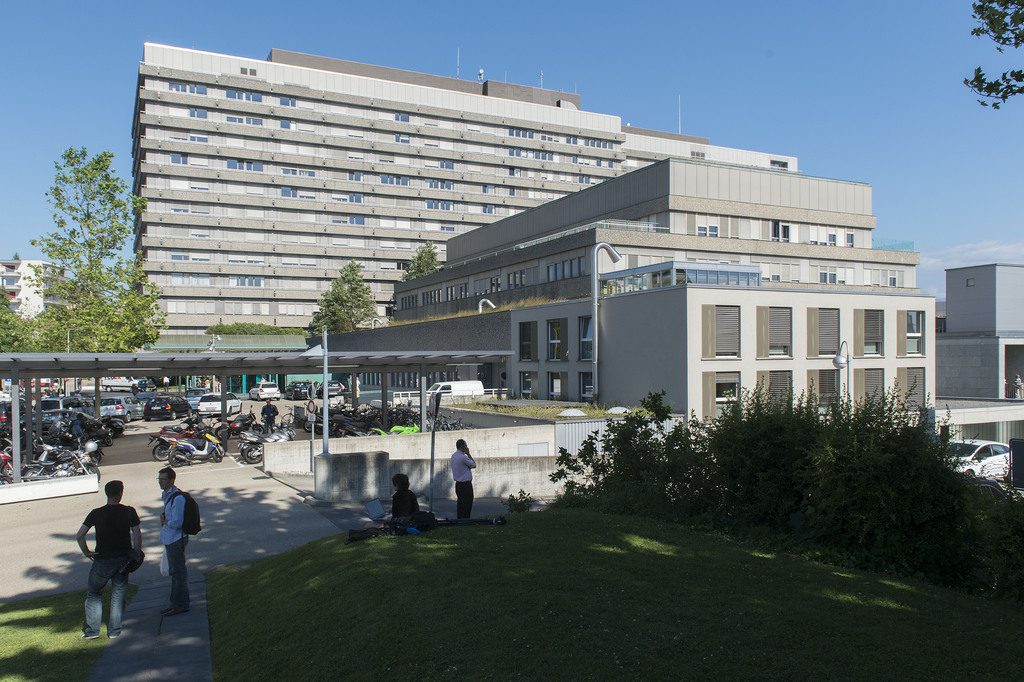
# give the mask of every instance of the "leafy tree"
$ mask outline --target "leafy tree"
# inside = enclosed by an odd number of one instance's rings
[[[353,331],[373,317],[376,309],[370,288],[363,280],[361,266],[355,261],[350,261],[340,272],[338,278],[332,282],[331,288],[322,295],[318,303],[319,307],[310,324],[310,333],[315,334],[320,332],[321,328],[326,327],[329,333],[343,333]]]
[[[980,24],[972,30],[972,35],[989,37],[996,43],[998,52],[1003,52],[1005,47],[1019,48],[1024,42],[1024,0],[982,0],[973,3],[973,15]],[[980,67],[976,67],[973,78],[965,79],[964,83],[974,92],[984,98],[979,100],[980,104],[997,109],[1011,97],[1024,92],[1024,69],[1014,69],[1003,72],[999,77],[990,80]]]
[[[6,301],[0,301],[0,352],[9,353],[30,352],[34,350],[32,346],[32,321],[20,318],[9,306]]]
[[[71,148],[64,151],[59,162],[55,163],[56,173],[53,185],[47,193],[57,230],[29,243],[41,249],[46,259],[56,264],[55,271],[34,267],[36,280],[42,284],[46,296],[57,300],[61,304],[49,306],[38,318],[40,349],[65,348],[70,333],[71,350],[81,352],[130,352],[157,339],[165,316],[157,306],[158,291],[150,283],[138,260],[124,257],[121,252],[133,231],[133,217],[145,208],[145,199],[130,195],[127,183],[111,170],[113,154],[107,150],[91,158],[85,148]]]
[[[273,325],[257,323],[235,323],[229,324],[219,323],[206,328],[206,334],[231,335],[297,335],[306,336],[306,330],[300,328],[286,327],[277,327]]]
[[[403,276],[403,281],[407,281],[437,272],[441,269],[441,265],[436,248],[432,242],[427,242],[419,247],[410,261],[408,268]]]

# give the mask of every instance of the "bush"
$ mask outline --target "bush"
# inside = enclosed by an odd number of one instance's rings
[[[949,447],[894,389],[887,395],[855,405],[839,400],[823,406],[814,396],[801,396],[792,401],[774,401],[762,390],[746,393],[717,419],[665,427],[669,413],[660,394],[650,394],[641,402],[643,408],[610,425],[602,438],[589,437],[576,455],[561,449],[552,481],[564,483],[564,491],[554,504],[588,506],[611,512],[639,514],[680,521],[709,520],[714,527],[785,534],[785,545],[858,566],[921,575],[942,584],[975,585],[980,574],[1009,594],[1024,595],[1024,539],[1011,543],[1012,533],[1024,531],[1024,501],[1014,502],[989,513],[989,523],[982,528],[967,480],[955,470]],[[982,559],[989,565],[989,574],[978,573]]]
[[[508,499],[502,503],[509,513],[528,513],[534,504],[533,497],[521,489],[517,495],[509,495]]]

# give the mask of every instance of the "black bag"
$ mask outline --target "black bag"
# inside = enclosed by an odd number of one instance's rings
[[[122,567],[120,572],[131,573],[137,570],[142,566],[145,556],[144,552],[141,549],[129,551],[125,563]]]
[[[345,543],[346,545],[356,541],[388,535],[388,533],[381,529],[375,528],[366,528],[368,529],[349,530],[349,536]]]
[[[410,515],[406,528],[414,528],[420,532],[424,532],[432,530],[436,528],[438,524],[435,516],[432,512],[424,511],[417,511]]]
[[[202,530],[198,503],[194,499],[189,493],[179,490],[168,500],[168,504],[172,503],[175,497],[179,495],[183,496],[185,500],[184,513],[182,527],[182,531],[189,535],[196,535]]]

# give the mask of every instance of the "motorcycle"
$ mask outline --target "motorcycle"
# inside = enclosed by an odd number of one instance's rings
[[[109,415],[102,417],[102,423],[110,432],[113,437],[119,437],[123,435],[125,428],[125,422],[119,417]]]
[[[25,481],[43,480],[89,474],[99,474],[98,465],[93,455],[98,451],[98,445],[92,441],[88,441],[79,450],[65,449],[45,444],[43,454],[33,463],[22,468],[21,478]]]
[[[232,435],[238,435],[245,431],[254,431],[259,432],[263,430],[261,426],[257,421],[251,407],[248,414],[239,414],[229,421],[225,420],[221,421],[217,427],[215,433],[220,440],[227,442]]]
[[[264,434],[253,431],[245,431],[239,434],[240,445],[239,454],[246,463],[257,464],[263,460],[264,450],[264,444],[278,442],[285,442],[294,440],[295,430],[289,426],[283,426],[269,434]]]
[[[189,439],[202,438],[203,434],[209,432],[209,427],[198,417],[188,416],[181,424],[172,426],[165,426],[158,432],[150,436],[149,444],[157,443],[152,448],[152,456],[155,461],[162,462],[167,460],[169,450],[172,444],[181,438]]]
[[[203,438],[187,439],[180,439],[172,443],[168,455],[168,462],[171,467],[178,467],[208,460],[215,462],[221,462],[225,453],[224,449],[219,439],[209,433],[204,433]]]

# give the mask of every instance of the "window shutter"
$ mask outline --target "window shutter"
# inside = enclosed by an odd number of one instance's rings
[[[789,348],[791,343],[792,315],[792,310],[789,308],[770,308],[769,315],[769,346],[784,346]]]
[[[884,370],[880,368],[866,368],[864,371],[864,395],[870,397],[880,397],[884,391]]]
[[[739,356],[739,306],[716,306],[716,318],[715,341],[716,356]]]
[[[789,400],[792,390],[792,376],[791,371],[770,371],[768,374],[768,392],[771,399],[778,402],[785,402]]]
[[[740,378],[740,372],[716,372],[716,384],[739,384]]]
[[[864,310],[864,343],[882,342],[883,338],[884,311],[880,310]]]
[[[834,355],[838,353],[839,347],[839,309],[832,309],[820,308],[818,311],[819,318],[818,335],[818,355]]]
[[[923,406],[925,395],[925,383],[924,368],[907,368],[907,385],[905,389],[908,394],[908,403],[913,406]]]

